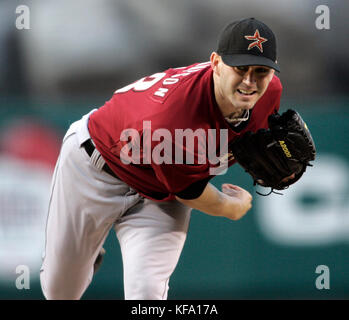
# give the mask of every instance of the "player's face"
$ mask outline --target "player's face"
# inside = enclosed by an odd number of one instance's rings
[[[218,104],[224,116],[241,110],[252,109],[256,103],[265,92],[274,74],[274,70],[268,67],[262,66],[248,66],[232,67],[224,64],[220,56],[216,54],[211,59],[214,74],[215,96]]]

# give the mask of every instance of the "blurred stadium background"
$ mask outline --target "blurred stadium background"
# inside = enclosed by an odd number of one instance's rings
[[[228,21],[246,17],[255,17],[267,23],[278,36],[280,75],[284,88],[281,111],[294,107],[302,114],[313,134],[319,155],[314,167],[309,169],[302,180],[279,196],[262,197],[255,195],[253,209],[244,219],[234,222],[210,217],[194,211],[187,241],[180,261],[170,283],[169,299],[347,299],[349,295],[349,100],[349,53],[348,30],[349,1],[296,0],[290,1],[264,0],[175,0],[91,0],[59,1],[47,0],[23,1],[0,0],[0,299],[43,299],[38,278],[44,241],[44,232],[50,182],[61,139],[69,125],[93,108],[102,106],[115,90],[146,75],[166,69],[208,60],[210,53],[215,50],[217,34]],[[106,243],[107,254],[104,263],[83,298],[88,299],[123,299],[121,258],[115,234],[111,232]],[[241,185],[255,194],[251,179],[236,165],[224,176],[213,179],[217,186],[226,181]],[[317,5],[327,5],[330,10],[330,30],[318,30],[315,25]],[[30,30],[16,29],[16,7],[26,4],[30,10]],[[318,265],[327,265],[330,271],[330,289],[318,290],[314,284],[319,275],[315,271]],[[30,289],[17,289],[15,283],[20,274],[16,273],[17,265],[26,265],[30,270]]]

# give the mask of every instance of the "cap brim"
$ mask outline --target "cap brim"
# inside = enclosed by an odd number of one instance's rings
[[[277,71],[278,72],[280,72],[280,69],[278,65],[273,61],[265,57],[249,54],[234,54],[230,55],[222,55],[222,59],[224,63],[230,66],[250,66],[254,65],[259,66],[266,66],[271,68]]]

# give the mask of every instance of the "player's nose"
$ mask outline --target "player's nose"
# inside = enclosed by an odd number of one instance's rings
[[[250,67],[246,73],[245,73],[243,77],[243,81],[242,81],[245,85],[249,86],[253,86],[255,84],[256,80],[254,72],[252,68]]]

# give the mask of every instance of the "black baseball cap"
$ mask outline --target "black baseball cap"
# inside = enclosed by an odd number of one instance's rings
[[[221,56],[224,63],[230,66],[239,66],[258,65],[267,66],[280,72],[279,66],[277,65],[276,58],[276,39],[274,34],[268,26],[262,22],[254,18],[248,18],[232,22],[223,29],[219,37],[217,53]]]

